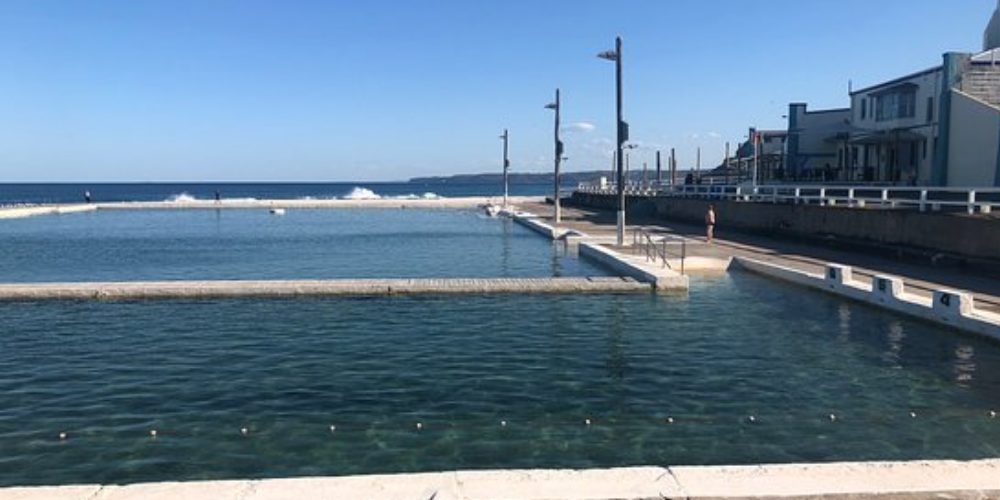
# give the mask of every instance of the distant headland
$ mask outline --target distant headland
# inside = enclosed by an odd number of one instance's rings
[[[503,175],[498,173],[484,173],[482,174],[460,174],[448,176],[435,176],[410,178],[408,182],[414,184],[478,184],[503,183]],[[580,183],[595,183],[603,176],[610,177],[610,171],[590,171],[588,172],[567,172],[561,174],[561,185],[566,186],[574,186]],[[554,179],[552,173],[511,173],[508,180],[512,184],[552,184]]]

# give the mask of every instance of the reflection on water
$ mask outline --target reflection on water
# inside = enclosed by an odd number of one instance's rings
[[[969,383],[973,380],[973,376],[976,370],[976,364],[974,359],[975,355],[975,348],[967,344],[958,344],[955,349],[955,364],[954,368],[955,374],[955,379],[958,384],[964,387],[968,387]]]
[[[628,362],[626,340],[626,333],[627,313],[620,297],[614,297],[611,303],[610,318],[607,334],[608,341],[607,348],[607,358],[606,365],[608,378],[619,383],[624,381],[628,370]]]
[[[844,303],[839,306],[838,310],[840,339],[843,342],[847,342],[850,340],[851,324],[851,309],[849,304]]]
[[[567,255],[566,247],[567,245],[566,240],[552,240],[551,276],[560,277],[564,275],[562,261]]]
[[[903,325],[899,321],[894,321],[889,325],[886,337],[887,341],[888,349],[884,354],[884,359],[887,363],[894,364],[899,364],[906,337]]]

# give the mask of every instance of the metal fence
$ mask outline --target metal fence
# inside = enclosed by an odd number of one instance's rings
[[[627,196],[660,196],[764,203],[807,204],[863,208],[902,209],[917,209],[922,212],[929,211],[964,211],[969,214],[982,213],[987,214],[1000,207],[1000,188],[899,187],[860,185],[766,185],[755,186],[714,184],[665,186],[630,184],[625,189]],[[615,185],[581,185],[577,191],[593,194],[617,194]]]

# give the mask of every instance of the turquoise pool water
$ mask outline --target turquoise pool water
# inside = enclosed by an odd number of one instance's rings
[[[607,275],[605,269],[566,255],[559,246],[506,219],[488,219],[475,211],[449,210],[346,209],[342,210],[289,210],[284,217],[273,216],[266,210],[210,210],[112,211],[0,221],[0,282],[286,279],[585,276]]]
[[[1000,421],[987,415],[1000,407],[1000,350],[997,346],[869,308],[736,272],[726,277],[695,279],[689,296],[528,296],[404,297],[375,299],[36,303],[0,303],[0,485],[50,484],[295,476],[492,468],[771,463],[848,460],[977,458],[1000,456]]]

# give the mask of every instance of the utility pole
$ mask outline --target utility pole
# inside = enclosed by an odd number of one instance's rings
[[[604,60],[614,61],[616,65],[616,112],[617,142],[616,151],[617,167],[616,172],[618,205],[617,224],[617,246],[623,246],[625,238],[625,214],[626,206],[623,164],[623,145],[628,139],[628,127],[623,118],[622,68],[623,57],[621,37],[616,37],[615,47],[614,51],[607,51],[597,55]]]
[[[677,168],[676,155],[675,148],[671,148],[670,157],[670,171],[671,187],[675,187],[677,183],[676,174],[677,176]]]
[[[557,88],[555,101],[546,106],[547,109],[553,109],[555,113],[554,140],[555,141],[554,180],[554,217],[556,225],[561,222],[561,207],[560,192],[561,170],[561,162],[563,154],[563,144],[560,139],[560,116],[561,110],[560,89]]]
[[[504,129],[503,135],[499,136],[503,141],[503,206],[506,210],[508,206],[509,184],[509,171],[510,163],[508,157],[508,147],[509,137],[508,130]]]
[[[661,157],[661,151],[657,150],[656,153],[656,182],[658,188],[662,186],[662,180]]]
[[[724,162],[725,174],[725,183],[727,186],[730,182],[730,143],[727,141],[725,145],[725,158]]]

